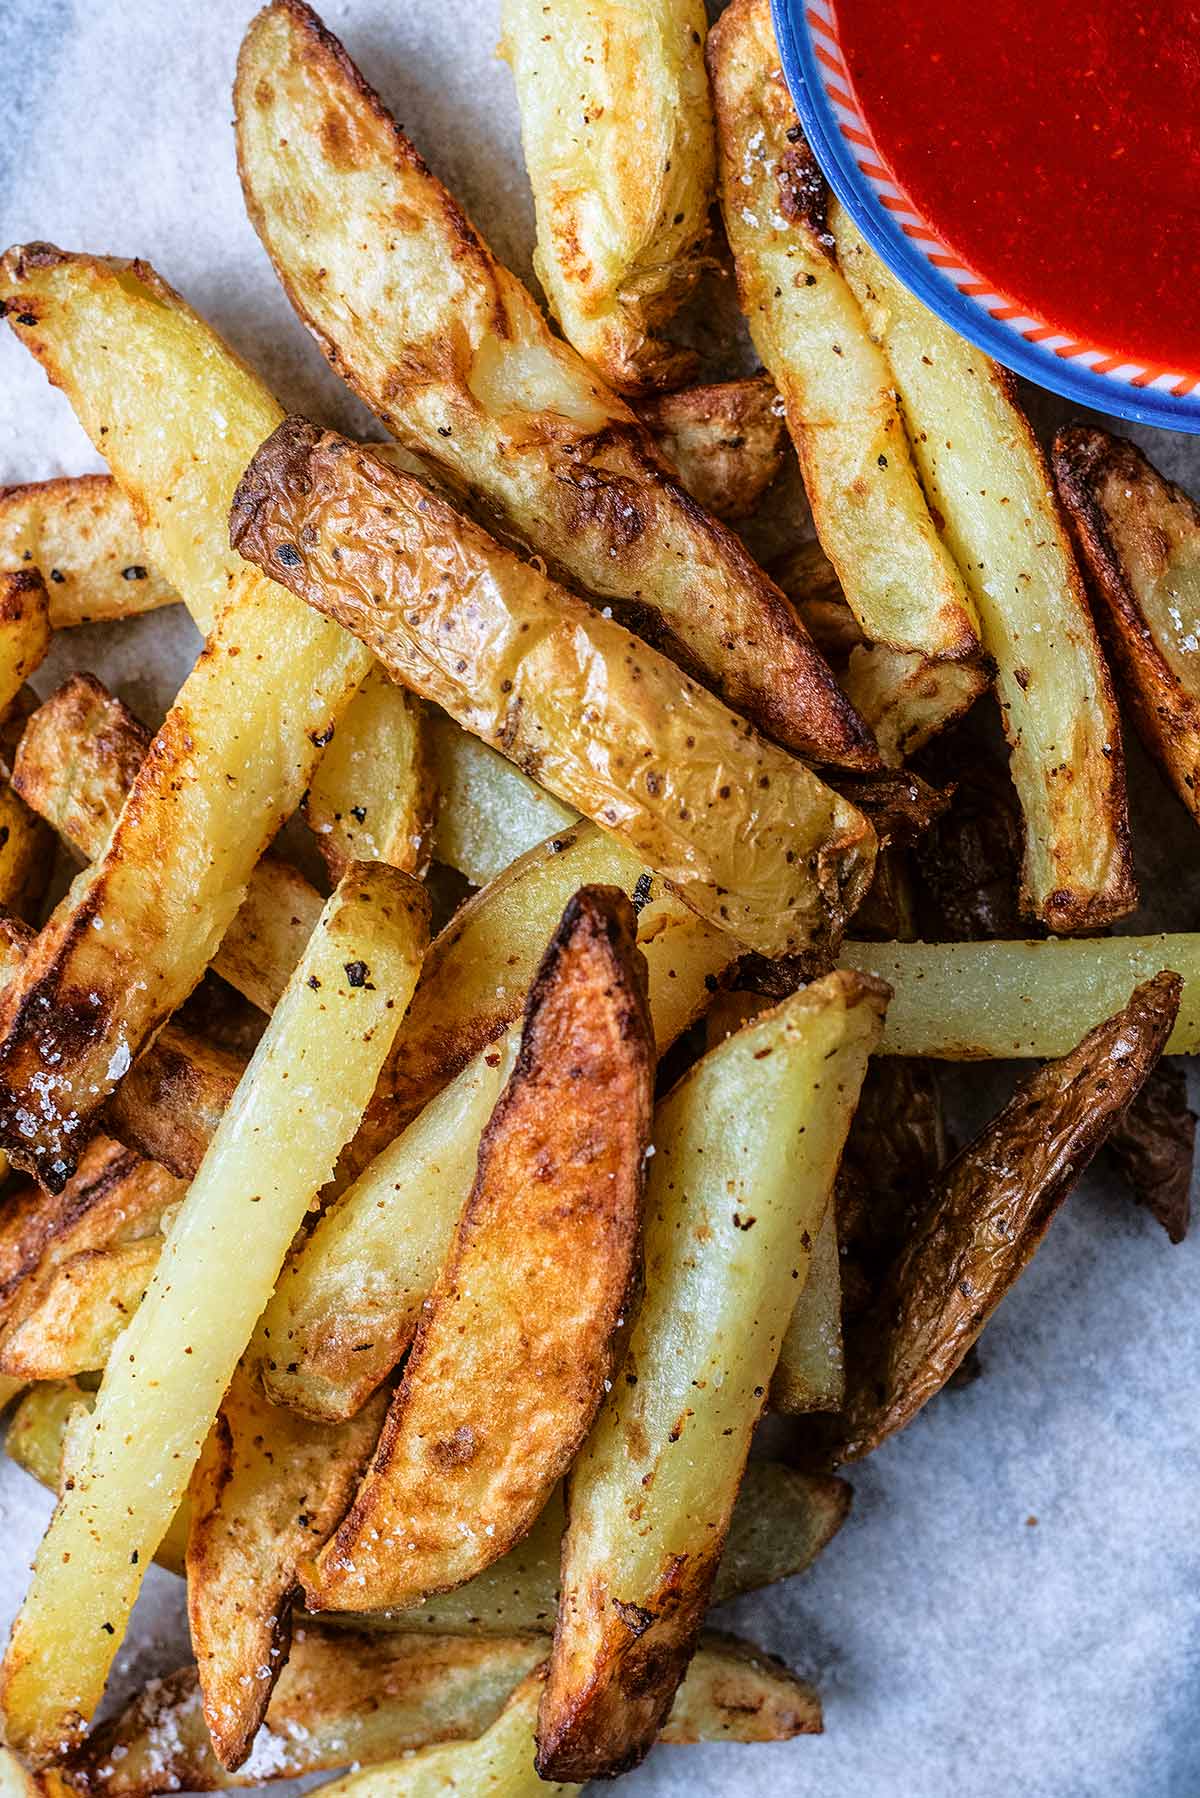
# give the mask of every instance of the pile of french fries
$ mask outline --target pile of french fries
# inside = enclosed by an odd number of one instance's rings
[[[1200,1051],[1200,935],[1109,935],[1136,907],[1113,665],[1132,723],[1200,820],[1200,510],[1130,447],[1088,426],[1062,432],[1049,470],[1008,378],[900,287],[830,198],[794,118],[764,0],[732,0],[707,39],[702,0],[503,0],[503,49],[516,81],[550,320],[489,247],[304,0],[271,0],[245,33],[233,100],[246,209],[299,317],[391,436],[364,445],[291,415],[153,268],[30,243],[0,261],[0,313],[70,402],[112,472],[0,492],[0,1370],[11,1457],[59,1494],[0,1673],[6,1778],[15,1791],[117,1798],[238,1786],[346,1767],[335,1798],[564,1791],[635,1766],[657,1742],[776,1741],[821,1729],[819,1695],[775,1660],[709,1627],[712,1604],[803,1571],[839,1530],[851,1495],[834,1468],[876,1449],[955,1376],[1088,1160],[1103,1146],[1176,1240],[1186,1228],[1194,1124],[1170,1053]],[[206,643],[156,732],[84,670],[47,695],[30,686],[56,632],[184,603]],[[194,1660],[91,1727],[149,1564],[185,1577]],[[691,290],[729,262],[764,372],[719,380],[671,330]],[[935,1064],[1010,1056],[1037,1063],[977,1139],[948,1159]],[[812,505],[772,578],[728,525],[768,509],[789,437]],[[272,844],[298,814],[319,852],[305,872]],[[789,1419],[783,1458],[765,1458],[754,1435],[766,1407]],[[46,896],[60,851],[82,869],[48,916]]]

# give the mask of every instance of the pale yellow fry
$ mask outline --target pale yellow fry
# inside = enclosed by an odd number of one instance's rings
[[[1179,973],[1185,982],[1178,1016],[1166,1049],[1170,1053],[1200,1053],[1200,933],[1065,940],[883,944],[846,942],[840,963],[876,974],[894,989],[879,1052],[953,1060],[1022,1057],[1052,1058],[1064,1055],[1093,1027],[1124,1007],[1134,986],[1164,969]]]
[[[289,1243],[361,1116],[415,982],[428,928],[427,900],[408,878],[379,864],[354,866],[329,901],[167,1236],[149,1291],[106,1370],[96,1407],[73,1455],[72,1476],[36,1558],[33,1582],[13,1632],[1,1677],[6,1739],[36,1761],[50,1758],[80,1736],[97,1703],[144,1573],[174,1513],[233,1371],[278,1276]]]
[[[1024,902],[1028,910],[1055,930],[1070,931],[1101,926],[1129,912],[1136,901],[1128,832],[1120,726],[1110,679],[1042,452],[1016,400],[1012,377],[938,319],[891,274],[837,204],[830,214],[841,263],[891,364],[920,477],[978,608],[985,645],[997,665],[996,685],[1011,751],[1011,772],[1025,818]]]
[[[438,795],[433,844],[435,857],[462,872],[474,885],[483,886],[538,843],[578,822],[580,814],[544,789],[495,750],[444,715],[434,713],[427,722],[427,733]]]

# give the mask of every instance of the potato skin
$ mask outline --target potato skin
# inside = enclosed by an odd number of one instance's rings
[[[1067,1056],[1044,1065],[1022,1083],[1011,1101],[934,1182],[929,1205],[884,1284],[878,1303],[861,1317],[846,1359],[857,1375],[844,1413],[832,1427],[833,1461],[858,1460],[908,1423],[956,1370],[997,1306],[1033,1256],[1063,1199],[1143,1085],[1165,1047],[1178,1010],[1183,981],[1164,971],[1135,989],[1126,1008],[1091,1031]]]
[[[531,775],[626,841],[696,912],[750,947],[773,956],[837,939],[870,880],[875,836],[865,819],[789,755],[766,742],[671,664],[500,545],[413,479],[345,440],[293,417],[271,435],[245,473],[231,514],[231,539],[244,554],[318,609],[356,633],[400,681],[433,700]]]
[[[878,765],[878,752],[865,726],[815,650],[793,609],[732,533],[707,514],[670,478],[652,437],[627,405],[550,329],[532,296],[491,251],[391,117],[339,44],[302,0],[273,0],[253,22],[241,49],[235,92],[239,163],[247,209],[293,305],[340,374],[407,449],[419,455],[437,478],[548,561],[781,743],[814,760],[865,769]]]
[[[632,8],[621,0],[565,0],[549,9],[543,0],[503,0],[501,54],[513,69],[525,157],[534,198],[538,236],[533,266],[568,341],[619,393],[636,394],[650,387],[679,387],[695,364],[695,357],[656,339],[656,335],[696,282],[715,180],[713,125],[703,53],[706,19],[703,0],[652,0]]]
[[[1185,676],[1186,659],[1163,616],[1168,596],[1155,590],[1170,583],[1173,562],[1184,572],[1189,551],[1200,547],[1200,507],[1180,488],[1164,479],[1134,444],[1087,425],[1062,427],[1055,439],[1052,461],[1059,494],[1071,522],[1097,605],[1097,618],[1139,735],[1194,818],[1200,821],[1200,683]],[[1164,644],[1175,648],[1174,666],[1164,651]]]
[[[654,1040],[632,906],[616,888],[584,887],[569,903],[532,986],[516,1066],[480,1141],[477,1178],[425,1311],[372,1464],[346,1520],[319,1555],[302,1570],[309,1602],[317,1608],[367,1609],[417,1603],[428,1593],[460,1585],[500,1556],[530,1528],[587,1433],[610,1371],[615,1333],[633,1281],[640,1236],[643,1180],[653,1098]]]

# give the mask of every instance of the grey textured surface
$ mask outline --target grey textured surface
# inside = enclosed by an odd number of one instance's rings
[[[645,1794],[746,1795],[771,1788],[802,1798],[1012,1798],[1192,1798],[1200,1789],[1197,1490],[1196,1353],[1200,1332],[1200,1240],[1173,1250],[1146,1217],[1095,1179],[1069,1202],[1036,1261],[983,1339],[984,1378],[937,1401],[909,1432],[854,1473],[855,1508],[848,1526],[810,1576],[734,1606],[736,1625],[819,1681],[826,1700],[826,1736],[775,1747],[659,1750],[625,1788]],[[296,324],[243,215],[234,167],[229,92],[236,49],[252,0],[4,0],[0,8],[0,237],[149,257],[264,373],[285,402],[352,429],[367,423]],[[497,0],[332,0],[324,14],[506,259],[528,272],[531,218],[507,70],[493,61]],[[98,463],[63,402],[9,336],[0,337],[0,482],[82,471]],[[52,684],[68,666],[93,666],[149,716],[165,706],[196,644],[189,625],[167,614],[119,630],[80,632],[59,645],[39,684]],[[1130,767],[1146,902],[1137,922],[1184,929],[1200,922],[1200,837],[1135,751]],[[120,1691],[182,1659],[185,1637],[179,1583],[154,1570],[117,1669]],[[0,1624],[16,1606],[48,1502],[8,1463],[0,1465]],[[1200,485],[1195,442],[1142,433],[1161,464]],[[980,1118],[1012,1081],[1007,1069],[970,1075],[962,1109]],[[785,528],[793,488],[773,499]],[[1058,413],[1052,402],[1037,408],[1043,426]]]

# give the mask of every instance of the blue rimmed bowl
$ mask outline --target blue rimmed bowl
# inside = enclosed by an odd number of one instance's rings
[[[829,0],[770,0],[783,69],[806,136],[832,188],[869,243],[903,282],[946,322],[1014,372],[1069,399],[1107,413],[1152,425],[1200,434],[1200,380],[1167,368],[1143,365],[1100,344],[1071,337],[997,290],[982,273],[965,266],[936,234],[892,177],[855,102],[838,39],[835,15]]]

